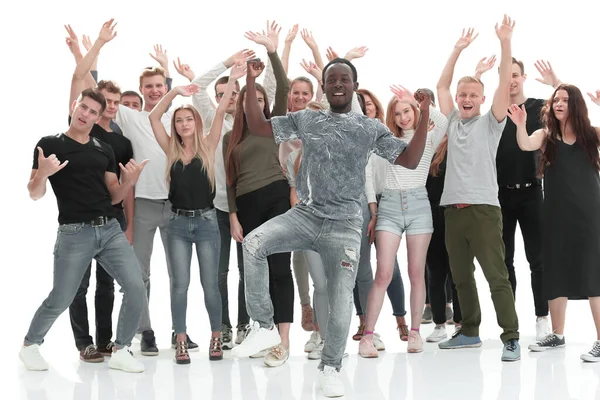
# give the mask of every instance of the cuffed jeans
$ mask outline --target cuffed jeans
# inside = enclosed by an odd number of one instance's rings
[[[229,317],[228,296],[228,285],[227,280],[229,269],[230,253],[231,239],[232,241],[230,226],[229,213],[216,209],[216,212],[220,237],[219,268],[218,284],[221,297],[222,311],[222,323],[231,329],[232,325]],[[239,275],[238,286],[238,308],[237,327],[244,326],[249,323],[249,317],[246,310],[244,284],[243,259],[241,244],[236,242],[237,258]]]
[[[171,203],[167,200],[156,200],[141,198],[135,198],[134,223],[134,232],[133,249],[138,259],[142,276],[146,289],[146,294],[148,301],[144,306],[137,333],[142,333],[145,331],[152,330],[148,306],[150,295],[150,264],[156,230],[159,227],[162,241],[165,252],[165,256],[168,270],[170,270],[170,265],[167,255],[167,232],[168,224],[171,213]]]
[[[95,318],[96,333],[95,337],[98,347],[106,347],[111,341],[113,333],[112,328],[112,315],[114,303],[114,280],[99,262],[96,262]],[[77,349],[82,350],[95,343],[89,333],[88,307],[87,306],[86,296],[89,285],[91,273],[91,261],[78,288],[74,299],[69,308],[70,321]],[[127,229],[127,222],[124,215],[123,210],[118,210],[117,219],[123,232]]]
[[[195,246],[200,272],[200,279],[204,295],[204,301],[209,317],[212,332],[221,331],[221,320],[222,316],[221,299],[218,286],[218,264],[220,240],[216,211],[214,208],[198,216],[190,217],[173,214],[170,219],[168,230],[168,257],[170,261],[170,280],[171,312],[175,334],[186,333],[187,294],[190,282],[190,274],[193,244]]]
[[[341,220],[333,220],[317,216],[307,206],[297,205],[286,213],[271,219],[247,235],[243,243],[245,267],[246,301],[250,317],[255,321],[259,322],[262,327],[269,328],[273,327],[273,306],[269,293],[269,268],[267,262],[267,255],[302,250],[310,250],[318,252],[321,256],[325,270],[330,311],[325,343],[319,368],[325,365],[340,369],[348,335],[352,314],[352,295],[360,255],[361,229],[362,222],[360,218]]]
[[[53,289],[36,312],[34,316],[25,339],[25,344],[42,344],[45,336],[55,321],[71,304],[81,283],[83,277],[92,259],[96,259],[118,283],[124,293],[118,321],[115,344],[117,349],[129,346],[137,328],[145,301],[147,301],[137,259],[117,220],[113,219],[102,226],[92,226],[84,223],[66,224],[59,225],[54,251],[54,270]]]

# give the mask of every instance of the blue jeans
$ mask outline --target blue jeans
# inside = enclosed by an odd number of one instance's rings
[[[140,319],[143,307],[147,301],[145,289],[137,259],[132,248],[126,238],[117,219],[113,219],[101,226],[92,226],[86,223],[63,224],[59,225],[54,251],[54,278],[53,289],[35,313],[25,339],[25,344],[42,344],[45,336],[55,321],[71,304],[92,259],[96,259],[122,288],[123,298],[118,320],[115,345],[119,349],[130,345]]]
[[[222,306],[218,283],[218,277],[220,242],[220,236],[216,212],[214,208],[194,217],[171,214],[167,234],[167,253],[170,263],[170,282],[171,310],[174,329],[176,334],[186,333],[187,294],[190,282],[190,271],[193,245],[195,245],[200,272],[200,279],[204,294],[205,305],[209,315],[211,331],[218,333],[221,329]]]
[[[327,291],[327,279],[325,273],[325,269],[320,254],[313,251],[305,251],[303,252],[296,252],[293,254],[300,254],[305,260],[305,264],[308,268],[313,284],[314,289],[313,298],[313,309],[314,307],[313,321],[318,323],[321,338],[325,341],[329,317],[329,303]]]
[[[272,328],[274,311],[269,292],[269,269],[266,257],[272,254],[303,250],[317,251],[321,256],[327,280],[327,289],[329,301],[329,318],[325,343],[319,368],[325,365],[340,369],[348,335],[352,314],[352,295],[360,256],[361,230],[362,222],[360,218],[343,220],[331,220],[317,216],[306,206],[298,205],[285,213],[273,218],[246,235],[243,243],[245,270],[246,303],[250,317],[264,328]]]

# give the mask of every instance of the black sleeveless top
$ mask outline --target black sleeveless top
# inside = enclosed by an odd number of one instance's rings
[[[170,171],[170,181],[169,199],[175,209],[189,210],[198,210],[213,206],[213,202],[215,194],[211,187],[206,171],[204,170],[202,160],[198,158],[193,158],[189,164],[185,165],[180,160],[173,164]]]

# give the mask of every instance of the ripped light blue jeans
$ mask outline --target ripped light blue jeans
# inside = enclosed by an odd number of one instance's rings
[[[269,293],[269,273],[267,257],[272,254],[305,250],[311,250],[320,253],[325,272],[329,302],[329,316],[324,347],[319,368],[323,369],[325,365],[340,369],[349,331],[353,308],[353,293],[360,254],[362,219],[333,220],[316,216],[307,206],[297,205],[289,211],[270,220],[247,235],[243,243],[245,274],[246,303],[250,317],[264,328],[271,328],[273,324],[273,307]]]

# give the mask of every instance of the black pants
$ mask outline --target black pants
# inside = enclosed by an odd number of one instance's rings
[[[236,202],[238,210],[237,215],[245,236],[258,227],[272,218],[285,213],[290,209],[290,202],[289,197],[290,189],[286,180],[279,180],[259,189],[237,197]],[[294,286],[291,268],[291,253],[287,252],[267,256],[269,268],[269,290],[274,309],[274,323],[293,323]]]
[[[445,290],[446,296],[446,303],[452,303],[453,299],[452,284],[451,279],[447,279],[446,282]],[[429,283],[430,281],[427,267],[426,269],[425,267],[425,272],[426,294],[426,299],[425,304],[430,304],[430,285]]]
[[[112,336],[112,316],[114,301],[114,280],[105,270],[99,262],[96,262],[95,316],[96,336],[96,344],[100,347],[105,347],[111,342]],[[82,350],[94,343],[92,338],[89,333],[88,311],[86,298],[91,272],[91,262],[90,262],[72,303],[69,307],[69,315],[77,349]],[[124,232],[127,227],[127,222],[122,210],[118,213],[117,218]]]
[[[428,272],[428,280],[430,303],[435,324],[442,324],[446,322],[445,307],[449,297],[453,299],[454,322],[460,323],[462,316],[460,304],[454,283],[453,284],[449,260],[445,242],[445,222],[444,209],[438,205],[431,204],[434,231],[431,238],[426,258],[426,269]],[[450,290],[447,289],[449,284]]]
[[[515,236],[517,222],[519,223],[523,238],[526,257],[529,263],[531,272],[531,285],[533,293],[535,308],[535,314],[539,317],[548,315],[548,302],[544,300],[543,289],[542,238],[542,210],[543,196],[541,186],[537,185],[532,187],[517,189],[499,188],[499,199],[501,207],[503,220],[503,239],[505,246],[505,262],[508,272],[511,285],[516,299],[516,278],[514,266]]]
[[[219,269],[218,282],[222,303],[222,324],[232,328],[229,316],[228,297],[228,287],[227,280],[229,268],[231,238],[229,213],[216,209],[221,241],[219,260]],[[237,246],[237,257],[239,274],[238,295],[238,306],[237,327],[243,326],[249,323],[249,317],[246,309],[244,283],[244,275],[242,257],[242,249],[241,244],[236,242]]]

